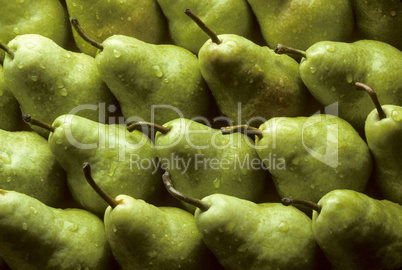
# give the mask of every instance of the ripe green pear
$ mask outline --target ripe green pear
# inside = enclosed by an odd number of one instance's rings
[[[294,207],[288,208],[278,203],[268,203],[256,204],[247,200],[221,194],[212,194],[202,199],[202,202],[209,203],[210,207],[206,212],[197,208],[194,217],[196,225],[209,249],[215,254],[222,266],[227,269],[315,269],[318,261],[318,247],[315,241],[311,227],[311,219],[305,214]]]
[[[156,0],[128,0],[124,1],[118,0],[66,0],[67,7],[70,18],[78,18],[83,27],[89,35],[93,37],[97,42],[102,42],[109,37],[116,34],[124,35],[134,37],[153,44],[159,44],[165,41],[168,35],[167,22]],[[79,49],[84,53],[95,57],[97,49],[89,44],[73,29],[73,36]]]
[[[57,162],[50,149],[46,140],[34,131],[17,131],[13,132],[0,129],[0,187],[4,189],[17,191],[26,194],[35,198],[47,205],[55,207],[60,206],[67,192],[66,177],[66,173]]]
[[[321,197],[331,190],[342,188],[363,191],[372,173],[372,160],[370,152],[366,144],[354,128],[346,121],[336,116],[321,114],[308,117],[284,117],[272,118],[260,126],[261,134],[256,137],[255,146],[259,156],[265,163],[271,175],[278,193],[282,197],[297,197],[306,199],[317,203]]]
[[[196,227],[193,215],[186,211],[175,207],[157,207],[142,200],[137,199],[124,195],[120,195],[115,198],[120,203],[114,208],[108,207],[105,212],[104,221],[106,234],[114,256],[123,269],[207,269],[208,262],[210,254],[201,237]]]
[[[337,102],[339,110],[339,116],[347,121],[360,131],[364,129],[364,125],[367,115],[374,109],[374,105],[367,94],[356,90],[355,82],[360,82],[371,86],[376,92],[382,103],[387,104],[402,105],[402,65],[402,52],[391,45],[379,41],[369,40],[360,40],[353,43],[335,42],[325,41],[319,42],[308,48],[300,64],[300,75],[302,80],[316,100],[317,100],[326,107]]]
[[[204,124],[187,119],[179,118],[164,124],[170,131],[165,134],[157,132],[155,138],[155,148],[163,168],[171,174],[177,190],[193,197],[203,197],[215,193],[222,193],[254,201],[259,199],[264,189],[265,175],[262,164],[254,148],[254,143],[248,136],[238,133],[227,135],[223,135],[220,130],[212,128]],[[196,210],[194,206],[184,203],[185,208],[192,213]]]
[[[29,34],[38,34],[47,37],[51,39],[60,46],[64,47],[68,44],[71,31],[69,25],[67,12],[58,0],[48,0],[44,1],[30,0],[13,1],[1,0],[0,3],[1,8],[0,13],[0,39],[3,43],[7,43],[13,39],[18,35]],[[5,57],[4,51],[0,51],[0,63],[2,63]]]
[[[321,207],[321,213],[314,212],[312,219],[312,227],[315,238],[322,250],[330,261],[334,269],[350,270],[389,269],[400,269],[402,265],[402,205],[385,200],[376,200],[362,193],[350,190],[334,190],[323,196],[318,203]]]
[[[402,50],[402,33],[401,29],[402,21],[402,6],[400,0],[377,1],[375,0],[353,0],[352,2],[354,11],[356,18],[357,31],[362,39],[367,39],[383,41],[401,50]]]
[[[82,173],[82,164],[87,161],[93,165],[94,175],[99,180],[99,184],[110,196],[116,196],[120,194],[126,194],[135,198],[150,201],[155,200],[161,190],[160,172],[157,166],[156,155],[152,143],[147,136],[138,131],[128,132],[125,125],[116,124],[106,125],[75,115],[61,115],[53,123],[54,131],[50,134],[48,139],[49,147],[59,163],[67,173],[67,180],[69,188],[74,200],[82,207],[98,215],[103,215],[107,205],[92,189]]]
[[[230,34],[217,35],[221,43],[219,44],[211,40],[207,41],[199,51],[199,59],[201,72],[211,91],[222,114],[226,116],[235,124],[246,124],[254,120],[261,123],[272,117],[281,116],[298,116],[304,114],[305,106],[308,92],[299,75],[299,64],[289,56],[275,54],[273,50],[265,46],[260,46],[241,36]]]
[[[95,59],[100,75],[119,102],[122,112],[126,119],[151,121],[158,123],[165,123],[179,117],[191,118],[208,115],[210,93],[201,74],[197,57],[186,49],[173,45],[153,45],[128,36],[116,35],[105,40],[102,44],[103,50],[98,52]]]
[[[201,1],[195,0],[181,0],[177,1],[171,0],[157,0],[162,10],[168,21],[169,33],[175,43],[179,46],[188,49],[196,55],[202,46],[209,38],[193,21],[183,13],[188,7],[199,16],[207,25],[215,30],[219,34],[236,34],[250,39],[254,30],[253,15],[249,5],[246,0],[205,0]]]
[[[380,192],[384,197],[386,199],[398,203],[402,205],[402,179],[401,181],[402,170],[401,166],[402,162],[402,143],[400,139],[402,135],[402,107],[393,105],[383,105],[382,109],[385,114],[385,118],[381,119],[377,110],[375,108],[368,116],[365,123],[365,133],[368,146],[373,156],[374,164],[374,180]]]
[[[0,65],[0,129],[11,131],[22,130],[23,125],[21,116],[21,112],[19,106],[19,104],[12,94],[5,81],[3,69],[2,65]]]
[[[268,1],[260,0],[248,0],[249,3],[258,21],[264,38],[268,45],[273,48],[279,43],[285,44],[303,50],[305,50],[315,43],[323,40],[342,41],[347,41],[351,38],[354,28],[354,21],[352,5],[349,0],[321,0],[311,1],[289,0],[285,1],[279,0]]]
[[[58,45],[50,39],[39,35],[32,34],[18,36],[7,44],[13,55],[7,54],[4,63],[4,75],[8,86],[12,93],[19,103],[24,114],[29,114],[51,124],[59,115],[70,113],[79,115],[95,121],[101,121],[101,105],[107,105],[114,102],[114,98],[105,84],[101,79],[97,70],[94,58],[84,54],[68,51]],[[46,138],[50,132],[33,126],[33,129]],[[107,110],[103,113],[107,116]]]
[[[103,222],[96,216],[82,209],[58,209],[50,207],[31,197],[24,194],[13,191],[0,190],[0,255],[11,269],[44,269],[48,270],[53,269],[107,269],[111,258],[110,248],[105,233]]]

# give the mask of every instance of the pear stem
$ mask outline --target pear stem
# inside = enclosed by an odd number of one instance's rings
[[[277,44],[274,49],[274,52],[278,54],[289,54],[298,56],[302,56],[302,57],[306,58],[306,52],[301,50],[296,49],[291,47],[286,46],[282,44]]]
[[[355,85],[356,85],[358,90],[362,90],[367,92],[370,96],[377,110],[380,120],[386,118],[386,115],[382,108],[377,96],[376,92],[369,86],[366,84],[360,82],[356,82]]]
[[[177,199],[195,206],[201,210],[205,212],[206,211],[211,207],[211,205],[205,202],[195,198],[189,197],[181,193],[177,190],[175,188],[172,181],[169,173],[165,172],[162,177],[164,185],[170,194]]]
[[[55,132],[56,129],[57,128],[49,124],[32,117],[28,114],[23,114],[22,117],[25,123],[26,122],[28,124],[34,125],[45,129],[51,132]]]
[[[236,126],[231,126],[223,127],[220,129],[222,133],[223,134],[225,135],[235,133],[233,132],[238,132],[243,133],[247,135],[250,134],[258,136],[261,139],[263,136],[263,132],[259,129],[251,126],[245,125],[234,125]]]
[[[321,206],[313,202],[306,200],[298,198],[297,198],[286,197],[281,199],[282,204],[286,206],[293,205],[302,205],[314,210],[319,213],[321,212]]]
[[[119,202],[114,199],[103,190],[99,187],[99,186],[95,181],[92,176],[90,164],[88,162],[84,162],[86,163],[83,163],[83,169],[85,177],[87,181],[94,190],[95,191],[96,191],[103,200],[114,209],[118,204],[119,206]]]
[[[77,18],[72,18],[71,21],[71,23],[76,31],[79,35],[82,38],[93,46],[101,51],[103,51],[104,48],[102,44],[96,41],[87,35],[79,23]]]
[[[7,45],[1,42],[0,43],[0,49],[1,49],[11,56],[12,59],[14,59],[14,52],[11,51]]]
[[[153,127],[154,128],[158,131],[163,134],[167,134],[171,129],[151,122],[142,121],[138,121],[140,122],[137,122],[130,124],[127,128],[128,131],[131,132],[135,130],[137,130],[143,126]]]
[[[217,44],[221,44],[221,42],[216,33],[206,26],[205,24],[192,10],[188,8],[187,7],[184,13],[192,19],[206,34],[210,37],[213,42]]]

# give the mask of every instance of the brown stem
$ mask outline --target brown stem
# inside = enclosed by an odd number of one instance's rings
[[[87,181],[90,185],[99,195],[104,201],[114,209],[119,203],[119,202],[114,199],[103,190],[102,190],[92,177],[90,164],[88,162],[84,162],[86,163],[83,163],[83,169],[85,177]]]
[[[5,44],[1,42],[0,43],[0,49],[1,49],[11,56],[12,59],[14,59],[14,52],[10,50],[8,46]]]
[[[286,46],[282,44],[279,44],[275,46],[274,51],[275,53],[280,54],[289,54],[298,56],[302,56],[302,57],[306,58],[306,52],[301,50],[296,49],[291,47]]]
[[[179,192],[179,191],[175,189],[173,184],[169,173],[165,172],[162,177],[164,185],[170,194],[177,199],[190,204],[196,207],[205,212],[206,211],[211,207],[211,205],[205,202],[195,198],[189,197]]]
[[[285,197],[287,198],[282,198],[281,203],[286,206],[293,205],[302,205],[314,210],[319,213],[321,212],[321,206],[313,202],[306,200],[297,198]]]
[[[216,33],[206,26],[204,22],[194,13],[191,9],[187,8],[184,13],[192,19],[206,34],[210,37],[213,42],[217,44],[221,44],[221,42],[219,38]]]
[[[100,43],[96,41],[87,35],[79,23],[77,18],[72,18],[71,21],[71,23],[76,31],[79,35],[82,38],[87,42],[101,51],[103,51],[103,45]]]
[[[261,139],[263,136],[263,132],[259,129],[251,126],[245,125],[234,125],[236,126],[231,126],[223,127],[220,129],[222,133],[222,134],[226,135],[227,134],[231,134],[237,132],[243,133],[243,134],[247,135],[249,134],[258,136]]]
[[[171,129],[151,122],[141,121],[140,121],[130,124],[131,125],[127,126],[127,130],[130,132],[137,130],[143,127],[144,126],[152,127],[155,128],[156,131],[158,131],[163,134],[167,134]]]
[[[370,96],[377,110],[380,120],[386,118],[386,115],[382,108],[377,96],[376,92],[369,86],[366,84],[360,82],[356,82],[355,85],[356,85],[358,90],[362,90],[367,92]]]
[[[22,117],[24,121],[28,124],[34,125],[45,129],[51,132],[55,132],[56,129],[57,128],[49,124],[32,117],[28,114],[23,114]]]

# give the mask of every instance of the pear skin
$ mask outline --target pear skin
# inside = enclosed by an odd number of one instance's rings
[[[201,47],[209,38],[192,20],[185,15],[184,11],[189,8],[199,16],[203,20],[206,25],[215,30],[217,34],[234,34],[248,38],[253,37],[254,25],[254,16],[246,0],[205,0],[201,1],[195,0],[157,0],[162,10],[168,21],[168,26],[170,35],[175,44],[179,46],[187,49],[197,55]]]
[[[221,194],[213,194],[202,199],[202,201],[211,205],[207,211],[196,210],[194,218],[197,226],[206,244],[215,255],[225,269],[316,269],[319,249],[314,238],[311,226],[311,219],[305,214],[294,207],[288,208],[279,203],[268,203],[256,204],[252,202],[234,197]]]
[[[105,40],[102,44],[103,50],[98,52],[96,56],[96,62],[100,75],[119,102],[124,116],[132,121],[150,121],[162,124],[179,117],[193,118],[208,115],[210,93],[201,74],[197,57],[186,49],[173,45],[153,45],[128,36],[116,35]]]
[[[2,189],[13,190],[29,195],[50,206],[59,207],[67,192],[66,178],[66,174],[53,155],[46,140],[34,131],[19,131],[13,132],[0,130],[0,184]]]
[[[200,50],[198,55],[202,74],[210,89],[222,114],[226,116],[235,124],[246,124],[255,123],[260,124],[272,117],[285,116],[298,116],[304,113],[308,92],[299,75],[299,65],[295,60],[286,55],[278,55],[272,50],[266,46],[260,46],[243,37],[231,34],[217,35],[221,43],[217,44],[211,40],[207,41]]]
[[[24,194],[13,191],[0,190],[0,255],[11,269],[75,269],[79,268],[100,269],[108,269],[111,258],[110,248],[106,237],[103,222],[96,216],[82,209],[58,209],[50,207],[31,197]]]
[[[7,43],[13,39],[18,35],[29,34],[38,34],[47,37],[51,39],[60,46],[66,47],[71,37],[71,29],[69,25],[67,12],[60,1],[56,0],[39,1],[33,0],[26,0],[22,1],[1,1],[0,22],[0,34],[2,42]],[[5,57],[5,53],[0,50],[0,63],[2,63]]]
[[[75,115],[62,115],[52,123],[56,130],[48,138],[50,148],[59,163],[67,173],[67,180],[70,191],[75,201],[82,207],[100,216],[104,214],[107,205],[92,189],[86,181],[81,169],[83,162],[90,162],[93,166],[93,172],[95,179],[101,179],[99,184],[110,196],[116,196],[120,194],[126,194],[147,201],[154,201],[158,196],[162,184],[160,180],[161,174],[157,164],[156,154],[152,143],[147,136],[139,131],[128,132],[125,125],[106,125]]]
[[[262,164],[254,148],[254,142],[244,134],[238,133],[223,135],[220,130],[211,128],[206,125],[188,119],[178,118],[162,125],[170,129],[169,133],[163,134],[157,131],[155,139],[155,148],[162,167],[171,174],[174,184],[179,191],[193,197],[199,198],[215,193],[222,193],[254,201],[259,200],[264,189],[265,175]],[[185,208],[191,212],[195,211],[195,206],[184,203]]]
[[[67,8],[70,18],[78,18],[82,26],[90,36],[95,38],[95,41],[102,42],[109,37],[117,34],[129,36],[154,44],[159,44],[167,40],[168,32],[166,19],[163,14],[156,0],[139,0],[135,1],[107,0],[100,1],[96,0],[66,0]],[[73,28],[73,37],[80,51],[91,56],[95,57],[97,50],[80,37]]]
[[[107,106],[115,101],[107,86],[101,79],[97,70],[94,58],[84,54],[72,52],[64,49],[48,38],[38,35],[32,34],[28,35],[21,35],[9,42],[8,46],[10,50],[14,51],[14,56],[6,55],[4,63],[4,75],[8,86],[14,96],[20,104],[22,113],[27,114],[51,124],[59,115],[70,113],[79,115],[95,121],[103,121],[101,107]],[[33,129],[46,138],[50,132],[33,126]],[[108,116],[106,109],[103,113]]]
[[[126,195],[118,195],[115,200],[120,203],[114,208],[108,207],[104,215],[105,230],[114,256],[123,269],[208,269],[211,254],[205,245],[196,227],[193,215],[184,210],[173,207],[157,207],[147,203],[142,200],[138,200]]]
[[[323,196],[318,203],[321,207],[321,213],[314,212],[312,217],[313,223],[312,227],[315,238],[323,251],[331,263],[334,269],[352,270],[366,269],[400,269],[402,266],[402,232],[401,228],[402,220],[402,206],[398,204],[385,200],[379,200],[373,199],[362,193],[349,190],[334,190]]]
[[[402,183],[401,179],[402,171],[400,164],[402,164],[402,158],[401,154],[402,148],[402,143],[399,138],[402,136],[402,107],[391,105],[383,105],[382,108],[387,118],[380,119],[377,111],[375,108],[368,116],[365,123],[365,133],[368,146],[373,156],[374,164],[374,181],[382,196],[386,199],[397,203],[402,204]]]
[[[355,82],[365,83],[375,89],[379,99],[385,104],[402,105],[402,76],[400,76],[402,69],[402,52],[394,47],[383,42],[372,40],[360,40],[353,43],[323,41],[316,43],[307,49],[305,57],[300,64],[300,76],[312,95],[324,106],[338,105],[338,116],[346,120],[359,131],[364,130],[364,125],[367,115],[374,109],[374,105],[367,94],[361,91],[356,91]]]
[[[0,64],[0,129],[11,131],[22,130],[23,126],[21,115],[21,111],[19,107],[19,104],[12,94],[6,83],[4,76],[3,68]]]
[[[256,137],[256,149],[259,156],[265,163],[271,175],[278,193],[282,197],[290,197],[303,198],[317,203],[321,197],[333,189],[345,188],[360,191],[364,190],[371,175],[373,163],[371,155],[367,145],[353,127],[343,119],[330,115],[320,114],[309,117],[299,117],[287,118],[283,117],[273,118],[261,125],[262,137]]]

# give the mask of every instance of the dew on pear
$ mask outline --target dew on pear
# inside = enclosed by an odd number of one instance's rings
[[[73,7],[76,7],[77,5],[76,1],[75,3],[74,1],[72,4]]]
[[[132,20],[132,17],[128,17],[127,20],[130,21]]]
[[[290,4],[290,9],[295,10],[297,9],[297,3],[294,1],[293,0]]]
[[[325,44],[325,49],[329,52],[334,52],[335,51],[335,47],[331,44],[327,44],[326,46]]]
[[[154,74],[158,77],[162,77],[163,76],[163,72],[160,66],[156,65],[154,65],[153,67],[152,65],[152,70]]]
[[[280,223],[278,228],[280,232],[285,232],[289,231],[289,226],[288,222],[284,221],[280,221],[282,222]]]
[[[22,225],[22,229],[26,231],[27,229],[28,231],[28,224],[24,222]]]
[[[13,28],[13,32],[17,35],[21,34],[20,33],[20,29],[18,27],[14,27],[16,28]]]
[[[6,180],[7,183],[10,183],[12,179],[11,177],[7,177]]]
[[[390,11],[390,15],[393,17],[394,17],[398,14],[397,13],[395,10],[391,10],[393,11]]]
[[[219,188],[220,186],[220,179],[219,178],[215,178],[213,181],[213,184],[215,188]]]
[[[31,211],[33,214],[37,214],[37,212],[38,212],[36,208],[32,207],[30,207]]]
[[[112,227],[113,232],[116,233],[117,232],[117,228],[115,224],[113,224]]]
[[[60,89],[60,95],[64,97],[68,95],[67,89],[63,87],[63,88]]]
[[[9,153],[5,152],[0,152],[0,161],[4,163],[5,164],[10,165],[12,162],[11,155]]]
[[[28,75],[28,78],[35,82],[38,81],[39,77],[39,76],[35,74],[32,74]]]
[[[402,113],[396,110],[393,110],[391,114],[391,117],[394,121],[398,122],[402,120]]]
[[[346,79],[348,83],[352,83],[353,81],[353,75],[351,74],[347,74],[346,77]]]
[[[28,10],[27,9],[24,13],[24,15],[23,15],[26,20],[30,20],[31,16],[30,18],[30,14]]]
[[[120,58],[122,54],[121,53],[121,52],[115,49],[114,48],[113,53],[114,57],[118,59],[119,58]]]
[[[316,67],[312,66],[310,67],[310,71],[312,74],[316,73],[317,69]]]
[[[63,139],[59,138],[56,140],[56,144],[60,145],[61,144],[63,143]]]

